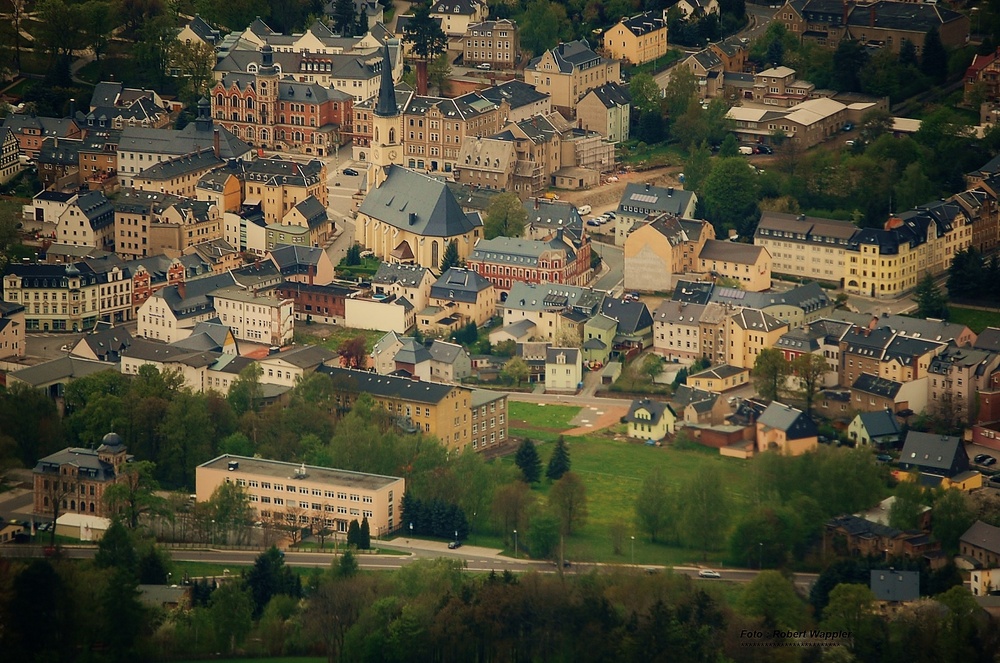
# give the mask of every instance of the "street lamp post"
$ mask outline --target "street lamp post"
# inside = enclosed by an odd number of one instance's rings
[[[454,533],[455,535],[454,541],[458,541],[458,532],[456,529]]]
[[[631,539],[631,562],[634,567],[634,545],[635,539],[634,535],[630,537]]]
[[[213,518],[211,521],[211,542],[214,547],[215,544],[215,521]]]
[[[515,541],[515,559],[519,558],[518,557],[518,538],[517,540],[518,533],[516,529],[513,530],[513,532]]]
[[[759,542],[759,569],[757,570],[762,570],[762,549],[763,545],[762,542]]]
[[[409,526],[411,537],[412,539],[414,528],[414,526],[412,522],[409,525]]]

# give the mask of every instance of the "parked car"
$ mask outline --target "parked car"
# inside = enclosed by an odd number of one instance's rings
[[[343,171],[342,171],[344,175],[349,176],[357,176],[360,174],[359,173],[356,169],[352,168],[344,168]]]
[[[756,149],[758,154],[765,154],[770,155],[774,153],[773,149],[766,145],[758,145]]]
[[[882,463],[888,463],[893,460],[892,456],[888,454],[878,454],[876,457],[877,462]]]
[[[976,463],[980,463],[988,457],[988,454],[978,454],[972,459]]]
[[[591,213],[592,209],[591,205],[583,205],[577,209],[578,214],[582,216]]]
[[[854,129],[854,127],[853,123],[849,122],[848,122],[843,125],[843,131],[848,132]]]
[[[597,219],[590,219],[586,221],[586,225],[595,227],[599,227],[602,223]]]
[[[491,68],[491,63],[482,63],[476,66],[476,68],[482,70],[490,70]]]
[[[448,545],[448,549],[452,549],[452,550],[460,548],[462,545],[461,541],[456,540],[455,541],[451,541]]]
[[[845,142],[848,147],[853,147],[856,145],[856,141],[852,139],[849,139],[845,141]]]
[[[718,579],[722,576],[716,571],[708,569],[704,569],[698,572],[698,578],[703,578]]]
[[[605,212],[605,216],[610,219],[616,219],[616,213],[612,211]]]
[[[997,460],[994,456],[988,456],[980,462],[980,465],[985,466],[991,466],[996,464]]]
[[[750,155],[754,154],[754,146],[743,145],[738,147],[739,153],[743,155]]]

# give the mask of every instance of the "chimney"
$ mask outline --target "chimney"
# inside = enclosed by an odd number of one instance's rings
[[[217,159],[219,159],[221,154],[220,143],[220,132],[219,128],[214,128],[213,142],[214,154]]]
[[[870,27],[874,28],[876,25],[876,9],[873,4],[869,9],[869,19]]]
[[[540,208],[540,201],[538,197],[534,197],[534,209],[537,210]]]
[[[76,113],[76,101],[74,97],[69,100],[69,119],[75,119]]]
[[[178,295],[182,300],[186,298],[186,284],[183,280],[176,284]]]
[[[314,285],[314,280],[316,269],[315,265],[311,264],[308,266],[307,279],[308,285]]]
[[[292,172],[294,175],[298,175],[299,171],[298,164],[294,162],[292,164]]]
[[[668,187],[668,197],[672,197],[672,196],[674,192],[674,187],[670,186],[672,187]]]

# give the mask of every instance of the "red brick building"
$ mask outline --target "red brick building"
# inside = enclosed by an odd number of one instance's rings
[[[33,471],[34,501],[33,510],[35,514],[52,516],[64,513],[83,513],[107,518],[109,510],[103,498],[106,488],[116,483],[122,475],[122,467],[131,460],[120,437],[115,432],[105,435],[98,449],[68,448],[40,459]]]
[[[347,297],[353,292],[350,288],[334,285],[316,285],[305,283],[286,281],[275,288],[275,294],[282,299],[292,299],[296,320],[304,320],[328,324],[343,324]]]
[[[468,268],[490,280],[499,290],[506,292],[510,290],[512,282],[519,281],[532,284],[542,284],[557,283],[584,287],[589,282],[591,274],[591,247],[589,237],[585,236],[577,248],[565,241],[561,230],[546,241],[527,240],[518,238],[499,237],[489,240],[480,240],[467,261]]]
[[[265,45],[261,51],[261,64],[253,73],[227,72],[211,91],[211,113],[216,122],[252,146],[268,149],[294,149],[310,155],[324,156],[348,138],[353,120],[353,99],[349,94],[314,83],[299,82],[289,76],[282,78],[273,63],[273,54],[269,45]]]

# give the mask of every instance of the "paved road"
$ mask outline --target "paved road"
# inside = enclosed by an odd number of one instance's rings
[[[623,281],[624,267],[623,248],[604,243],[594,242],[591,248],[601,255],[609,270],[592,285],[594,289],[607,291],[618,290]]]
[[[508,400],[520,402],[540,404],[558,404],[578,406],[606,407],[620,405],[630,402],[630,399],[622,399],[591,396],[536,393],[508,392]]]

